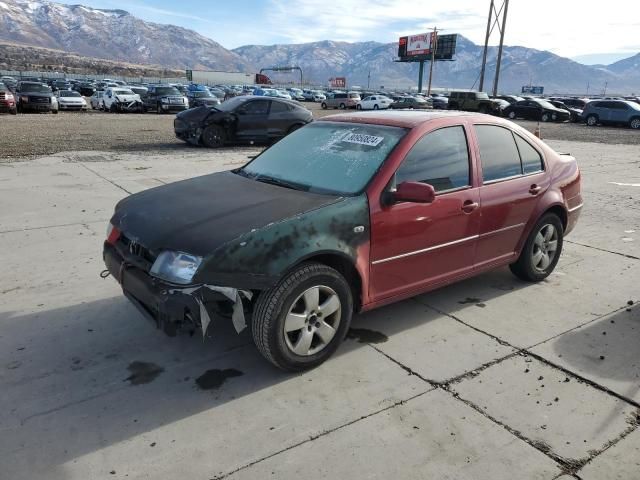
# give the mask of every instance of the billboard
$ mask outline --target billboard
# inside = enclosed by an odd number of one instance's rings
[[[431,50],[433,41],[434,33],[430,32],[409,36],[408,37],[407,42],[406,55],[411,56],[426,55],[431,54]]]
[[[542,95],[544,91],[544,87],[542,86],[534,86],[529,85],[525,86],[522,86],[522,91],[521,93],[525,94]]]
[[[422,36],[420,35],[408,36],[400,37],[398,44],[398,53],[399,61],[404,62],[408,62],[424,60],[431,60],[431,42],[433,33],[421,35],[428,36],[428,46],[427,53],[418,53],[419,50],[417,49],[419,42],[413,42],[410,48],[410,40]],[[446,35],[438,35],[437,38],[434,56],[435,60],[452,60],[455,53],[457,41],[457,34],[448,34]],[[424,47],[421,42],[419,47]],[[411,54],[408,50],[412,47]],[[424,48],[419,49],[424,51]]]
[[[346,87],[346,77],[333,77],[329,79],[330,86],[333,88],[342,88]]]

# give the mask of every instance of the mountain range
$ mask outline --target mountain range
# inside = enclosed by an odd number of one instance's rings
[[[349,85],[396,88],[417,85],[418,64],[396,63],[397,43],[363,42],[349,43],[329,40],[302,44],[270,45],[249,45],[229,50],[212,40],[186,28],[143,21],[122,10],[102,10],[79,5],[67,5],[44,0],[0,0],[0,42],[62,50],[84,56],[143,65],[154,65],[174,69],[185,69],[254,72],[266,67],[292,65],[302,67],[305,81],[325,85],[330,77],[345,76]],[[547,92],[582,93],[602,93],[605,88],[612,93],[640,93],[640,54],[606,66],[587,66],[549,52],[518,46],[505,46],[503,54],[500,84],[501,92],[518,92],[523,85],[544,85]],[[455,61],[435,63],[433,85],[460,88],[478,88],[482,48],[459,34]],[[484,89],[490,91],[495,70],[497,47],[489,47]],[[295,81],[297,76],[289,74],[273,74],[273,78],[283,81]]]

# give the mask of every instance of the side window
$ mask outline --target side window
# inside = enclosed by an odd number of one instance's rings
[[[426,135],[415,144],[406,157],[396,173],[396,185],[408,181],[427,183],[433,186],[436,192],[468,186],[470,170],[468,148],[466,137],[463,127],[455,126],[437,130]]]
[[[288,111],[292,109],[286,104],[282,102],[272,101],[271,107],[270,114],[279,113],[283,113]]]
[[[526,174],[538,172],[544,170],[542,158],[538,151],[534,148],[526,141],[522,138],[518,134],[514,135],[519,152],[521,157],[523,173]]]
[[[238,108],[238,113],[242,113],[252,115],[264,115],[268,113],[269,107],[269,101],[265,100],[255,100],[246,103],[242,106]]]
[[[488,182],[502,179],[522,174],[522,170],[519,153],[511,131],[505,128],[488,125],[475,125],[479,145],[483,175],[483,182]]]

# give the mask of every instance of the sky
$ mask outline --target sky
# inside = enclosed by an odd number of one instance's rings
[[[399,36],[423,32],[436,26],[446,33],[460,33],[479,45],[484,43],[490,0],[451,0],[444,2],[420,0],[202,0],[74,0],[62,3],[79,3],[96,8],[123,9],[145,20],[161,23],[170,23],[195,30],[228,48],[251,44],[301,43],[324,40],[394,42]],[[597,3],[578,0],[510,0],[504,44],[547,50],[565,57],[573,58],[586,64],[608,63],[640,53],[640,2],[629,0],[609,0]],[[499,37],[497,27],[489,44],[498,44]],[[497,9],[504,0],[495,0]]]

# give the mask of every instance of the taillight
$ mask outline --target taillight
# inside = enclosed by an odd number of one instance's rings
[[[107,228],[107,243],[114,245],[117,241],[119,238],[121,234],[120,230],[118,229],[110,223],[109,224]]]

